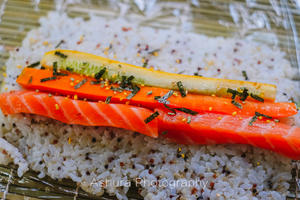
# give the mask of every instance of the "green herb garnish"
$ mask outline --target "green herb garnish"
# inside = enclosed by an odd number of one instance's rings
[[[254,99],[261,102],[265,102],[263,101],[265,100],[257,95],[251,93],[250,96]]]
[[[39,68],[42,70],[46,69],[46,67],[42,66]]]
[[[152,91],[150,91],[146,93],[148,94],[146,95],[151,95],[152,93]]]
[[[240,99],[241,101],[245,101],[249,95],[248,93],[248,89],[246,88],[244,88],[242,93],[239,93]]]
[[[126,76],[122,76],[121,78],[121,82],[120,87],[122,88],[126,87],[126,81],[127,77]]]
[[[272,117],[264,114],[258,113],[260,112],[255,112],[255,115],[259,117],[260,116],[270,119],[272,119]]]
[[[131,82],[134,78],[134,76],[132,75],[128,77],[126,81],[126,85],[131,85],[132,83]]]
[[[133,89],[133,91],[125,98],[129,100],[133,97],[139,92],[140,88],[138,86],[134,86]]]
[[[184,87],[181,81],[180,81],[176,83],[179,89],[181,96],[184,97],[186,96],[186,92]]]
[[[83,79],[83,80],[79,82],[79,83],[74,86],[74,89],[78,89],[87,82],[87,79]]]
[[[108,96],[105,101],[106,104],[109,104],[111,100],[112,96]]]
[[[62,40],[54,47],[57,48],[66,41]]]
[[[255,121],[257,120],[257,116],[256,115],[252,117],[249,123],[249,126],[252,126]]]
[[[58,66],[56,60],[54,63],[53,61],[53,75],[56,76],[68,76],[68,74],[58,72],[57,68],[58,70]]]
[[[68,56],[58,51],[55,51],[55,55],[56,55],[64,59],[66,59]]]
[[[191,122],[191,118],[192,117],[188,116],[187,121],[188,124],[192,123]]]
[[[90,84],[92,85],[96,85],[101,83],[102,82],[98,80],[96,81],[91,81]]]
[[[232,104],[240,109],[242,109],[242,105],[234,100],[231,101]]]
[[[162,97],[158,99],[157,99],[159,103],[167,104],[171,103],[170,102],[166,100],[173,95],[174,91],[173,90],[169,90],[171,91],[167,91],[169,92],[167,93]]]
[[[73,72],[73,69],[70,67],[66,67],[66,70],[70,72]]]
[[[146,68],[148,64],[148,60],[146,60],[143,64],[143,66],[141,67]]]
[[[231,93],[232,95],[231,99],[232,97],[233,101],[237,95],[239,96],[241,101],[245,101],[249,95],[248,93],[248,89],[247,88],[243,88],[243,92],[240,92],[236,90],[229,88],[227,89],[227,93]]]
[[[112,85],[110,89],[113,91],[120,92],[124,92],[122,91],[125,90],[120,87],[114,87]]]
[[[40,82],[44,82],[48,81],[55,80],[58,78],[54,76],[53,77],[49,77],[41,79]]]
[[[59,72],[58,72],[53,75],[60,76],[68,76],[68,74]]]
[[[155,118],[159,116],[159,114],[157,111],[155,112],[145,119],[144,121],[146,124],[150,122],[155,119]]]
[[[250,126],[252,126],[255,121],[256,121],[258,117],[264,117],[268,119],[272,119],[272,117],[264,114],[258,113],[260,112],[255,112],[255,116],[253,116],[249,123]]]
[[[185,108],[181,107],[183,108],[175,108],[176,110],[189,114],[193,115],[197,115],[198,113],[198,112]]]
[[[161,96],[154,96],[154,99],[157,100],[161,98]]]
[[[176,114],[172,112],[169,112],[166,114],[171,115],[176,115]]]
[[[162,135],[166,135],[168,132],[169,131],[165,131],[161,132]]]
[[[105,67],[102,69],[97,73],[96,73],[94,77],[95,77],[95,79],[99,80],[103,75],[106,71],[106,67]]]
[[[248,80],[247,72],[246,71],[242,71],[242,75],[244,76],[245,80]]]
[[[53,74],[54,76],[57,72],[57,68],[58,68],[56,60],[54,63],[53,61]]]
[[[163,104],[165,108],[166,108],[171,111],[172,111],[173,114],[176,115],[176,110],[175,109],[170,107],[166,104]]]
[[[28,79],[28,84],[31,84],[33,79],[33,77],[31,75],[29,81]]]
[[[235,99],[236,95],[239,95],[241,93],[236,90],[229,88],[227,90],[227,93],[231,93],[232,95],[232,97],[230,98]]]
[[[122,76],[122,78],[120,86],[122,88],[124,88],[128,86],[128,87],[132,87],[132,81],[135,77],[132,75],[127,78],[126,76]]]
[[[38,61],[36,62],[31,64],[26,67],[30,68],[33,68],[39,65],[40,65],[40,61]]]

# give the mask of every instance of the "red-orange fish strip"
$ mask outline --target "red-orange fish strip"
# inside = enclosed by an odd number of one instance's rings
[[[159,132],[177,143],[190,144],[226,144],[230,143],[239,144],[250,144],[250,145],[274,151],[296,160],[300,160],[300,128],[295,126],[290,126],[286,124],[265,119],[260,119],[254,122],[252,126],[248,125],[252,117],[226,115],[213,113],[203,113],[192,116],[185,113],[179,112],[174,116],[168,115],[166,111],[160,109],[156,109],[159,113]],[[190,122],[186,123],[188,118],[190,118]]]
[[[157,137],[158,133],[157,118],[148,123],[143,122],[147,117],[153,113],[151,110],[139,107],[121,104],[106,104],[102,102],[90,102],[79,100],[74,100],[58,96],[50,96],[45,93],[30,91],[16,91],[14,92],[4,93],[0,94],[0,107],[3,113],[6,114],[26,113],[35,114],[48,117],[69,124],[77,124],[87,126],[106,126],[122,128],[134,131],[153,137]]]

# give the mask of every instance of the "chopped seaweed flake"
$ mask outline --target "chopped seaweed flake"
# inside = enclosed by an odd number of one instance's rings
[[[74,89],[78,89],[82,86],[87,82],[87,79],[83,79],[83,80],[79,82],[79,83],[74,86]]]
[[[159,114],[157,111],[153,113],[143,121],[146,123],[146,124],[150,122],[155,119],[155,118],[159,116]]]
[[[198,112],[185,108],[181,107],[183,108],[175,108],[176,110],[189,114],[193,115],[197,115],[198,113]]]

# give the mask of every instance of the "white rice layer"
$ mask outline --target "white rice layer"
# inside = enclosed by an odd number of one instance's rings
[[[143,180],[152,181],[152,185],[140,184],[141,194],[146,199],[199,199],[203,198],[218,199],[285,199],[289,186],[288,182],[291,178],[291,161],[273,153],[244,145],[186,146],[173,144],[161,139],[154,139],[125,130],[101,127],[97,128],[65,125],[59,122],[36,116],[20,115],[5,117],[1,114],[0,119],[1,125],[0,136],[13,145],[22,153],[25,159],[22,163],[28,163],[30,169],[40,172],[40,177],[48,175],[55,179],[70,178],[74,181],[79,183],[83,189],[94,194],[102,195],[104,191],[112,195],[116,195],[118,199],[126,199],[126,195],[128,183]],[[245,80],[242,71],[246,71],[248,77],[251,81],[255,81],[276,84],[278,88],[277,101],[287,101],[292,97],[295,101],[299,101],[299,83],[291,80],[296,71],[284,57],[284,53],[277,49],[251,42],[237,39],[211,38],[190,33],[179,33],[173,30],[156,30],[152,28],[140,27],[136,24],[127,22],[121,19],[109,20],[98,17],[92,17],[88,22],[78,18],[72,19],[52,11],[49,16],[41,19],[41,27],[29,33],[18,50],[12,53],[7,63],[7,73],[6,84],[2,91],[20,89],[15,83],[16,76],[22,71],[22,67],[39,60],[46,51],[52,50],[62,39],[64,41],[59,48],[78,50],[103,56],[141,66],[148,60],[147,66],[166,71],[188,74],[198,73],[200,75]],[[185,181],[199,181],[191,187],[184,185]],[[185,159],[177,155],[179,147],[185,155]],[[157,56],[148,53],[159,48]],[[164,187],[153,183],[165,183]]]

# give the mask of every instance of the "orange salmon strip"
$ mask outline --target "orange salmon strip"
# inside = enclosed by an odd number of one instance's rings
[[[266,149],[271,150],[296,160],[300,160],[300,128],[298,127],[292,126],[271,120],[267,121],[264,119],[259,119],[252,124],[252,127],[249,123],[252,117],[227,115],[212,113],[204,113],[193,116],[185,113],[179,112],[174,116],[167,115],[167,112],[161,109],[156,109],[159,113],[158,119],[159,133],[172,140],[177,143],[188,144],[226,144],[230,143],[239,144],[249,144],[253,146]],[[187,121],[190,117],[190,122]]]
[[[77,124],[87,126],[107,126],[121,128],[138,132],[153,137],[158,137],[157,118],[146,124],[144,120],[152,114],[152,111],[144,108],[121,104],[107,104],[100,102],[90,102],[78,100],[74,100],[59,96],[50,96],[45,93],[30,91],[14,91],[12,92],[0,94],[0,107],[3,113],[6,114],[26,113],[35,114],[48,117],[68,124]]]
[[[84,77],[77,74],[71,74],[67,72],[62,73],[68,73],[68,76],[60,76],[55,80],[43,82],[39,80],[53,76],[53,71],[47,69],[43,70],[30,68],[25,68],[17,80],[17,83],[28,89],[36,89],[54,94],[69,95],[73,96],[78,94],[78,97],[83,99],[86,98],[90,100],[99,101],[99,100],[104,101],[109,96],[111,96],[111,102],[116,103],[130,103],[130,104],[152,109],[159,108],[164,108],[163,104],[154,99],[155,96],[163,96],[170,90],[156,87],[139,86],[140,90],[130,101],[125,98],[131,93],[130,91],[116,92],[110,89],[111,85],[107,85],[103,87],[99,85],[92,85],[91,82],[96,80],[89,77]],[[278,103],[272,102],[264,102],[264,103],[253,100],[250,101],[246,100],[245,103],[238,101],[242,106],[242,110],[238,108],[231,103],[231,99],[222,97],[208,96],[188,93],[186,97],[182,97],[177,90],[176,94],[167,99],[170,102],[169,107],[183,107],[200,112],[209,112],[227,114],[231,114],[236,111],[238,115],[253,116],[257,112],[276,118],[291,116],[297,114],[297,109],[295,103],[283,102]],[[76,90],[74,86],[84,79],[88,81]],[[73,82],[70,80],[72,79],[76,80]],[[113,85],[115,87],[120,87],[117,85]]]

